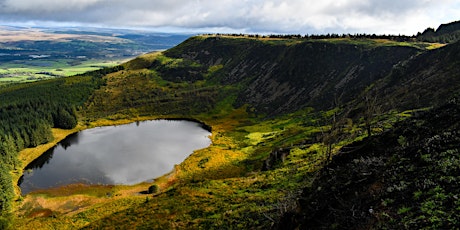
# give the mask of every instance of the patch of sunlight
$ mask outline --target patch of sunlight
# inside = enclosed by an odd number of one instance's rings
[[[249,143],[252,145],[256,145],[262,142],[266,139],[274,137],[275,133],[276,132],[253,132],[245,136],[249,139]]]
[[[248,155],[253,153],[254,151],[254,146],[247,146],[249,147],[242,148],[241,151],[246,154]]]
[[[433,43],[431,44],[427,47],[426,48],[427,50],[431,50],[443,47],[444,46],[448,44],[434,43]]]

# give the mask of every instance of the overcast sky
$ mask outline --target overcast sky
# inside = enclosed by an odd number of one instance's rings
[[[231,32],[254,33],[298,33],[302,34],[335,33],[358,33],[399,34],[411,35],[430,27],[437,28],[440,24],[460,20],[460,0],[270,0],[266,1],[262,0],[0,0],[0,24],[7,25],[26,25],[33,26],[47,25],[121,27],[125,28],[136,27],[153,28],[157,30],[184,32]]]

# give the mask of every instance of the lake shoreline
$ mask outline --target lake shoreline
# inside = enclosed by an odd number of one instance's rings
[[[83,126],[80,121],[76,128],[67,130],[54,128],[52,129],[54,140],[45,144],[43,144],[33,148],[29,148],[19,151],[18,158],[21,166],[20,169],[15,169],[11,172],[13,179],[15,194],[15,201],[20,201],[27,195],[22,195],[18,183],[25,171],[25,168],[32,162],[41,156],[60,142],[69,136],[76,133],[89,129],[108,126],[114,126],[131,124],[133,123],[147,121],[165,120],[178,121],[188,121],[198,123],[200,127],[210,132],[212,131],[212,127],[204,122],[194,118],[178,117],[168,117],[148,116],[143,117],[138,117],[134,119],[128,118],[114,120],[106,119],[99,119],[88,123]],[[154,179],[154,180],[165,176],[166,175],[170,176],[176,171],[173,169],[169,172],[165,173],[165,174]],[[21,205],[14,205],[15,209]],[[144,181],[138,184],[146,183]],[[114,187],[118,185],[110,185]],[[212,144],[212,138],[211,141],[210,147]],[[136,186],[136,184],[131,186]]]

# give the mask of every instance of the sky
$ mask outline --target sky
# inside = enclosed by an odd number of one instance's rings
[[[46,26],[82,26],[120,28],[146,28],[166,32],[210,32],[219,33],[302,34],[351,33],[400,34],[411,35],[421,32],[428,27],[437,28],[440,24],[460,20],[460,0],[265,0],[110,0],[0,0],[0,25]]]

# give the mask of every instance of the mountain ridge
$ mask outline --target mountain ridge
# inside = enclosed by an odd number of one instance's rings
[[[296,109],[309,106],[325,109],[333,106],[334,97],[342,97],[343,103],[350,101],[352,96],[366,87],[374,81],[387,75],[393,66],[404,60],[416,55],[419,50],[415,48],[402,46],[382,46],[346,44],[335,44],[330,42],[314,41],[304,41],[288,45],[280,44],[272,44],[261,41],[249,41],[250,47],[240,46],[236,49],[230,49],[238,44],[238,38],[230,39],[215,37],[202,39],[196,38],[200,42],[186,52],[180,45],[167,51],[165,55],[175,58],[183,58],[203,64],[207,67],[224,63],[224,67],[216,72],[216,79],[224,84],[246,83],[247,90],[239,94],[236,105],[250,104],[256,111],[264,114],[292,112]],[[197,42],[192,39],[183,44],[189,45]],[[212,45],[216,42],[220,44],[218,48]],[[214,53],[209,51],[209,47],[213,47]],[[227,53],[234,59],[226,58]],[[276,111],[269,110],[276,107]]]

